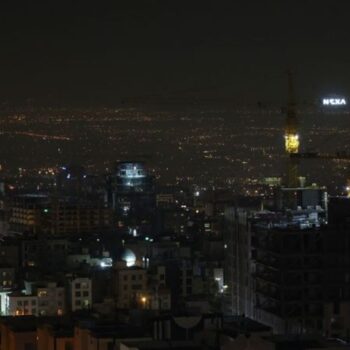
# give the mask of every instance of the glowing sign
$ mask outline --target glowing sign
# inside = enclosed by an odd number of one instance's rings
[[[324,106],[343,106],[347,104],[346,99],[344,98],[324,98],[322,102]]]

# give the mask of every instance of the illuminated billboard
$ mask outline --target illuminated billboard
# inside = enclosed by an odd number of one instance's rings
[[[345,98],[323,98],[322,102],[323,106],[343,106],[347,105],[347,102]]]

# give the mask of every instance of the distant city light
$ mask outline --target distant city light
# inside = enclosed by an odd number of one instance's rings
[[[322,100],[322,104],[325,106],[342,106],[347,105],[346,99],[344,98],[325,98]]]

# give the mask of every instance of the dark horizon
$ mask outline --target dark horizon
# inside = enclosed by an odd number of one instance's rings
[[[285,100],[286,69],[290,67],[294,70],[299,100],[311,101],[325,94],[349,95],[350,81],[345,73],[350,56],[347,14],[350,6],[348,2],[305,1],[301,4],[294,1],[287,1],[282,4],[277,1],[253,1],[237,4],[231,1],[209,2],[166,2],[157,1],[143,1],[115,2],[111,4],[61,4],[57,6],[37,4],[28,1],[20,6],[2,5],[0,21],[2,52],[0,59],[2,78],[0,82],[0,102],[21,103],[34,100],[37,105],[53,104],[90,106],[118,104],[130,98],[153,96],[174,96],[186,99],[229,99],[251,103],[265,101],[279,104]]]

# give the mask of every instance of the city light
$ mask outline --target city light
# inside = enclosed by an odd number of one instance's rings
[[[342,24],[347,23],[350,1],[329,12],[330,2],[316,5],[295,1],[287,6],[241,6],[233,0],[224,6],[213,2],[209,9],[201,4],[130,4],[125,0],[122,6],[80,6],[77,14],[63,8],[53,14],[33,2],[22,11],[2,9],[2,59],[7,72],[2,73],[0,138],[0,350],[13,349],[75,349],[131,348],[135,349],[216,348],[315,348],[350,349],[350,138],[348,92],[346,32]],[[286,46],[293,57],[286,58],[272,53],[284,52]],[[305,40],[309,27],[314,31]]]

